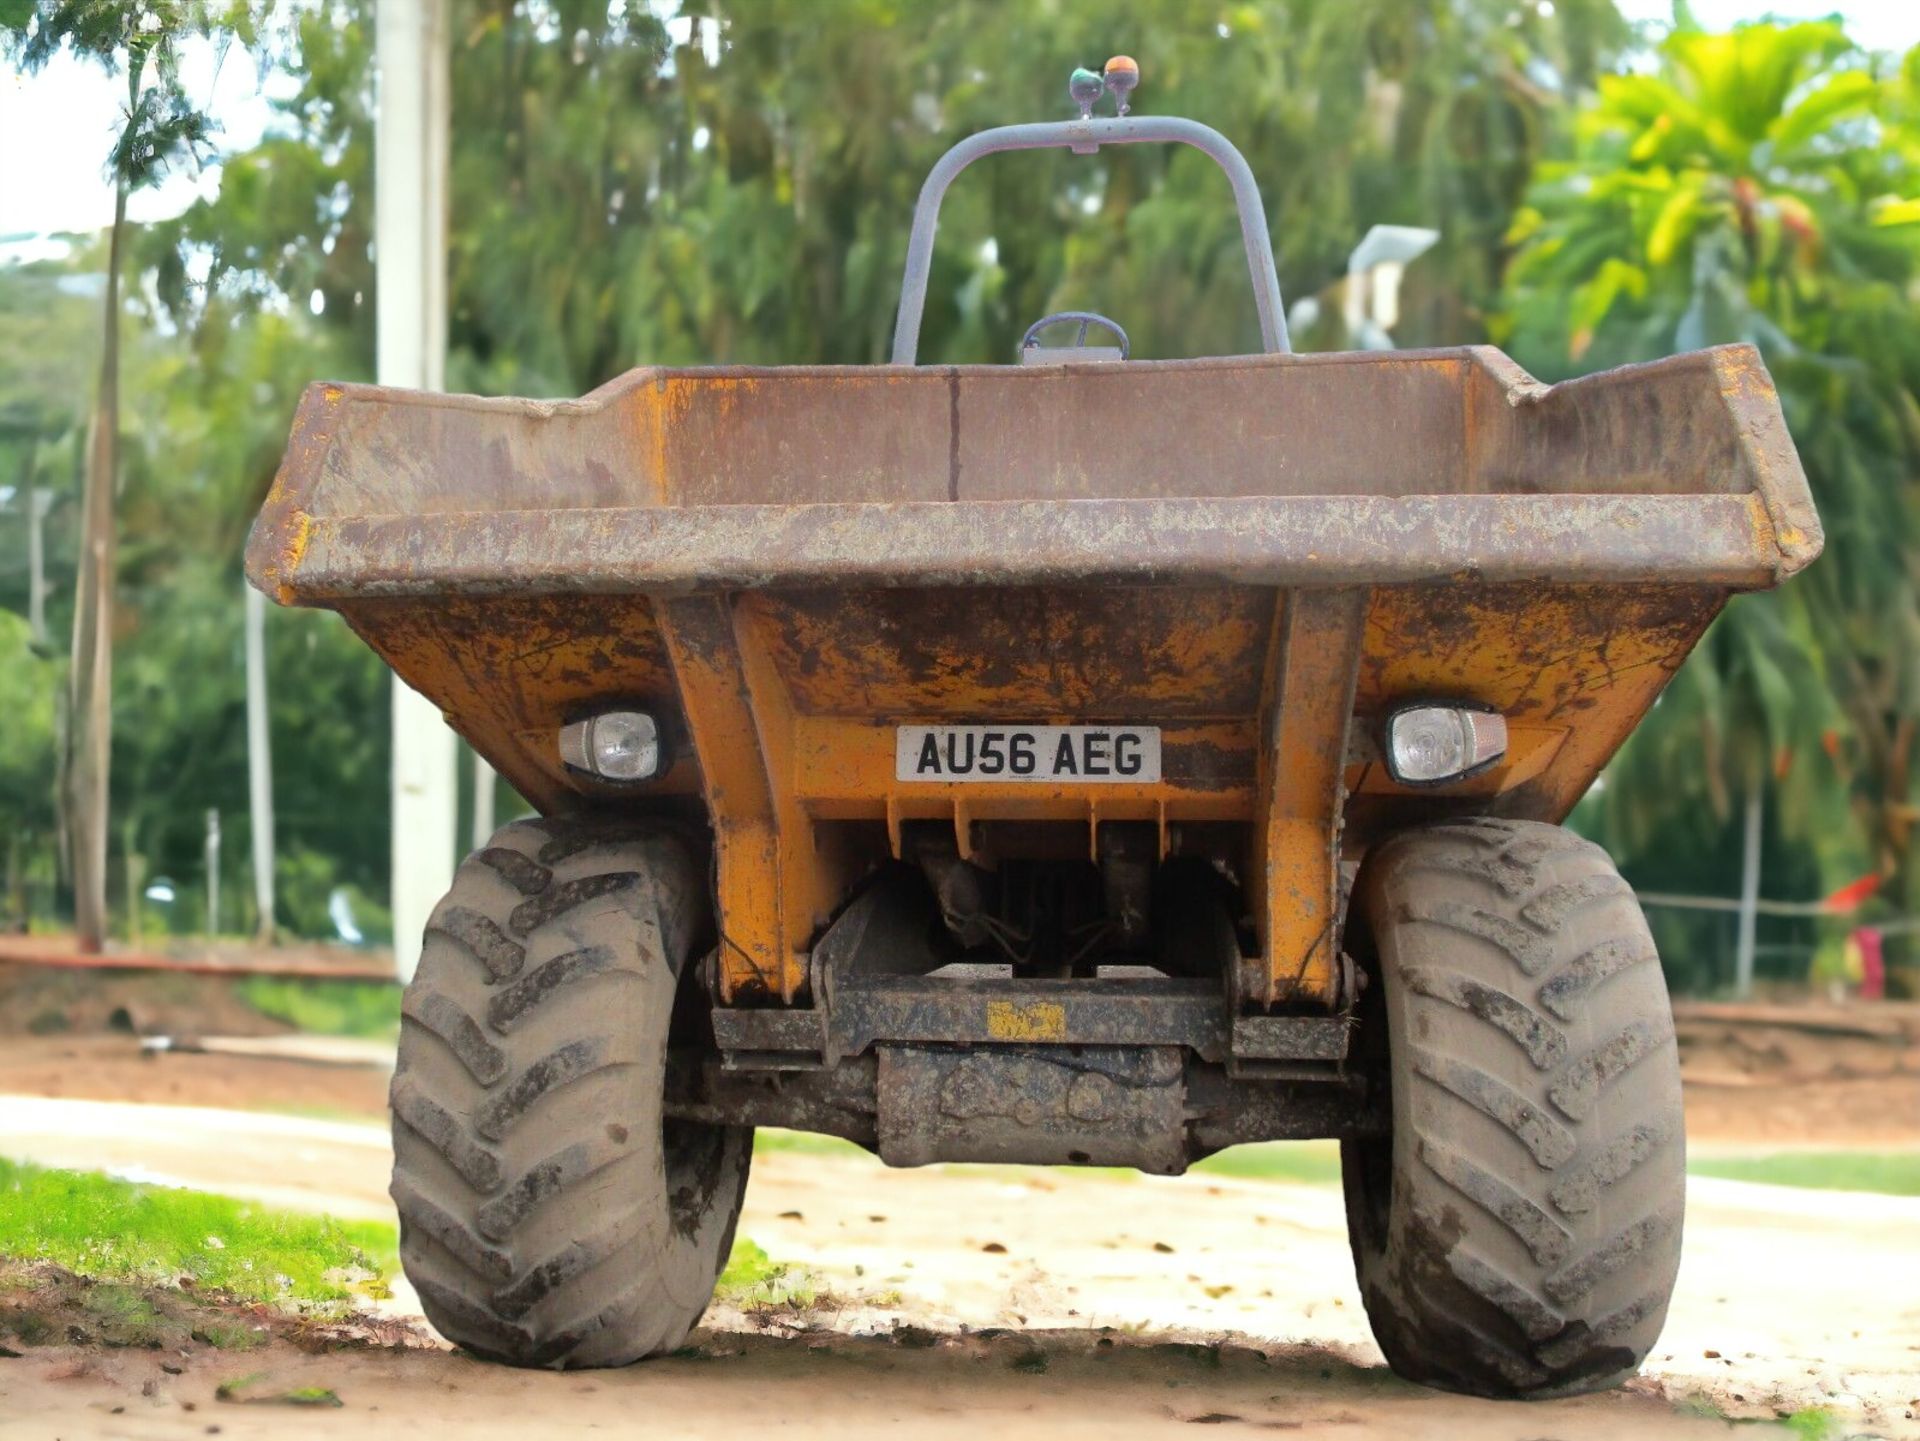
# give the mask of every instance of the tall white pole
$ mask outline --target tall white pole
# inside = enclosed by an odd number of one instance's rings
[[[275,932],[274,877],[274,819],[267,697],[267,676],[264,649],[265,595],[244,581],[244,640],[251,852],[255,903],[258,917],[257,940],[270,943]]]
[[[484,757],[476,753],[473,758],[473,805],[471,829],[471,850],[483,849],[492,838],[495,827],[496,774]]]
[[[444,0],[379,0],[377,11],[376,231],[377,377],[382,385],[435,390],[443,388],[446,335],[447,176],[449,141],[448,49]],[[422,934],[431,909],[451,883],[456,845],[457,770],[456,743],[435,705],[395,680],[392,690],[391,891],[396,971],[409,980],[418,963]]]
[[[34,468],[29,464],[26,495],[28,528],[28,561],[29,565],[28,604],[29,642],[36,646],[44,646],[48,639],[44,605],[49,590],[45,578],[44,523],[53,497],[52,492],[39,488]]]
[[[1743,858],[1740,903],[1737,927],[1735,994],[1743,999],[1751,994],[1754,971],[1757,907],[1761,871],[1762,809],[1762,789],[1757,781],[1751,785],[1746,802],[1743,831]]]
[[[211,940],[219,935],[220,896],[221,832],[219,810],[210,808],[206,812],[205,864],[206,868],[206,936]]]

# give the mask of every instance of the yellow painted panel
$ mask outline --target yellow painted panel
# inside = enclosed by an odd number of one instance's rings
[[[1006,1042],[1054,1042],[1064,1040],[1067,1033],[1065,1008],[1063,1004],[1051,1002],[1035,1002],[1023,1003],[1005,1000],[989,1000],[986,1011],[986,1029],[992,1040]]]

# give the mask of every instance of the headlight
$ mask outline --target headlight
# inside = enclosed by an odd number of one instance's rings
[[[658,724],[646,711],[610,711],[562,726],[559,733],[559,749],[562,760],[569,767],[611,782],[636,782],[653,778],[662,768],[663,751]]]
[[[1503,716],[1480,708],[1458,705],[1418,704],[1394,712],[1388,720],[1385,749],[1389,771],[1398,783],[1428,787],[1468,778],[1499,761],[1507,751],[1507,727]]]

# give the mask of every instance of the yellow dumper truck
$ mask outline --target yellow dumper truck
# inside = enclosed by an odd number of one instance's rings
[[[1077,120],[983,131],[939,162],[918,203],[891,365],[636,369],[574,402],[481,399],[322,382],[309,388],[247,555],[251,581],[282,603],[331,607],[537,809],[467,859],[431,920],[405,1007],[392,1103],[404,1265],[435,1325],[469,1350],[518,1365],[605,1367],[675,1349],[700,1317],[731,1244],[758,1124],[844,1136],[897,1166],[953,1161],[1120,1165],[1166,1175],[1238,1142],[1338,1137],[1360,1291],[1393,1368],[1429,1384],[1498,1397],[1578,1393],[1630,1375],[1659,1334],[1680,1255],[1684,1149],[1679,1071],[1664,980],[1640,909],[1604,852],[1559,825],[1733,593],[1773,586],[1815,558],[1822,535],[1768,376],[1754,351],[1734,346],[1543,387],[1493,349],[1291,355],[1264,213],[1247,164],[1220,134],[1186,119],[1091,115]],[[940,197],[969,162],[1000,149],[1187,143],[1219,161],[1235,191],[1266,354],[1133,362],[1120,324],[1078,312],[1070,345],[1039,321],[1011,365],[915,363]]]

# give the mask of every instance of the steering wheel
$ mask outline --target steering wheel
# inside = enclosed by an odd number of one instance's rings
[[[1044,330],[1059,323],[1079,322],[1074,346],[1085,345],[1089,325],[1096,325],[1108,332],[1117,340],[1122,361],[1127,359],[1130,351],[1130,342],[1123,328],[1114,320],[1098,313],[1089,311],[1062,311],[1045,316],[1033,323],[1023,335],[1019,348],[1020,352],[1040,349],[1037,338]]]

